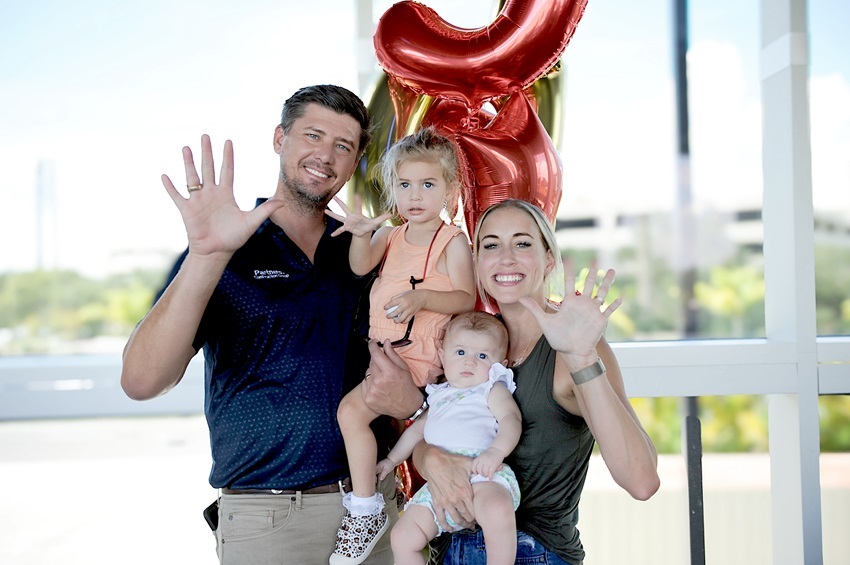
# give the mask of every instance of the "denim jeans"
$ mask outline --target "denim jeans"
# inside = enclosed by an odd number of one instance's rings
[[[445,555],[443,565],[486,565],[486,554],[484,544],[483,534],[481,530],[473,532],[456,533],[452,535],[451,544]],[[551,552],[529,535],[523,532],[517,532],[517,548],[516,565],[528,565],[532,564],[547,565],[573,565]]]

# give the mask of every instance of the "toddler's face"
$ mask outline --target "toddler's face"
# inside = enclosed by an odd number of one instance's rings
[[[462,328],[452,330],[446,335],[440,352],[444,371],[447,381],[453,386],[460,388],[466,388],[480,384],[487,381],[490,367],[495,363],[504,361],[504,351],[497,350],[496,339],[487,332],[478,331]]]
[[[424,222],[433,220],[439,216],[447,197],[449,188],[444,176],[444,171],[439,164],[426,161],[411,161],[404,162],[398,166],[398,181],[394,189],[396,203],[399,214],[411,222]]]

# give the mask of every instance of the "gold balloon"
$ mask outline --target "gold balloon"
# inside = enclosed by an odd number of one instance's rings
[[[372,124],[373,133],[372,140],[366,149],[354,174],[349,182],[348,205],[352,207],[355,196],[359,196],[362,202],[364,213],[372,217],[382,214],[381,195],[381,186],[377,167],[383,154],[393,141],[393,129],[395,125],[395,111],[389,89],[388,78],[386,74],[382,73],[373,83],[367,98],[367,108],[372,119]]]
[[[555,145],[556,149],[560,152],[562,143],[563,111],[563,102],[562,89],[564,80],[561,69],[560,60],[548,74],[537,80],[532,86],[528,95],[536,107],[537,114],[544,127]]]

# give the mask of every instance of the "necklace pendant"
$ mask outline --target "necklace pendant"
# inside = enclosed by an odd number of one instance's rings
[[[535,334],[528,343],[522,351],[519,357],[518,357],[512,361],[509,360],[509,367],[512,368],[524,361],[534,345],[539,340],[539,336]]]

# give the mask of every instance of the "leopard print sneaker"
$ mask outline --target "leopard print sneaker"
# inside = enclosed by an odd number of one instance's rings
[[[386,512],[382,510],[379,514],[364,516],[353,516],[347,511],[338,532],[335,550],[329,560],[329,565],[358,565],[366,560],[382,535],[387,531],[389,521]]]

